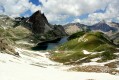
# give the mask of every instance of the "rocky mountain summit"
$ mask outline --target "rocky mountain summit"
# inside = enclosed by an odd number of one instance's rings
[[[41,13],[41,11],[39,11],[35,12],[31,17],[30,15],[28,22],[30,22],[32,26],[32,29],[33,33],[39,34],[43,33],[42,34],[47,32],[53,29],[52,28],[52,27],[48,22],[44,14]]]
[[[54,36],[55,35],[59,35],[56,33],[58,31],[60,35],[61,34],[63,34],[58,36],[62,36],[67,34],[64,32],[64,28],[62,26],[56,25],[51,25],[48,21],[44,14],[42,13],[40,12],[42,11],[36,11],[34,14],[29,17],[28,22],[31,24],[32,28],[32,32],[36,34],[43,34],[48,33],[52,31],[53,31]],[[56,32],[55,31],[56,29]]]

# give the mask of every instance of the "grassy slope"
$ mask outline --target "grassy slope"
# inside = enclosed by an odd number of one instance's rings
[[[111,42],[103,33],[97,32],[89,32],[91,33],[87,33],[80,37],[78,37],[69,41],[64,44],[60,46],[59,46],[57,50],[60,52],[58,53],[53,52],[52,57],[51,55],[51,59],[55,60],[56,61],[65,63],[66,62],[76,61],[82,58],[86,57],[85,61],[90,61],[90,59],[98,57],[101,57],[101,60],[99,60],[100,62],[110,60],[115,58],[116,57],[113,53],[117,51],[115,46],[111,44]],[[99,54],[89,55],[91,54],[83,54],[83,52],[81,51],[86,50],[92,52],[99,52],[104,51],[103,53]]]

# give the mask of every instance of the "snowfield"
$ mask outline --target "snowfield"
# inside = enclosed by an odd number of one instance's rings
[[[32,51],[21,49],[16,49],[20,54],[21,57],[16,57],[8,54],[0,53],[0,80],[119,80],[119,75],[113,75],[106,73],[96,73],[92,72],[94,73],[86,72],[77,72],[69,71],[65,70],[71,67],[67,66],[63,66],[62,64],[51,61],[48,57],[49,52],[44,52]]]

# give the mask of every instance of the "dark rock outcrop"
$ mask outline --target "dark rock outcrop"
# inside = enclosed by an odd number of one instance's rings
[[[50,25],[47,20],[47,19],[44,14],[41,13],[41,11],[38,11],[34,13],[29,19],[29,21],[32,25],[32,32],[36,34],[42,34],[47,32],[53,29],[51,27]]]
[[[58,37],[62,36],[67,35],[65,31],[65,30],[62,25],[54,25],[53,31],[55,34],[55,36],[60,36]]]

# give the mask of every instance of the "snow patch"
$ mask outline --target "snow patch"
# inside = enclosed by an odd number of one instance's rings
[[[95,62],[101,59],[102,58],[95,58],[90,60],[93,62]]]
[[[88,50],[83,50],[83,53],[86,54],[91,54],[91,52],[86,51]]]
[[[78,39],[78,42],[87,42],[89,40],[85,38],[86,35],[83,36]]]

